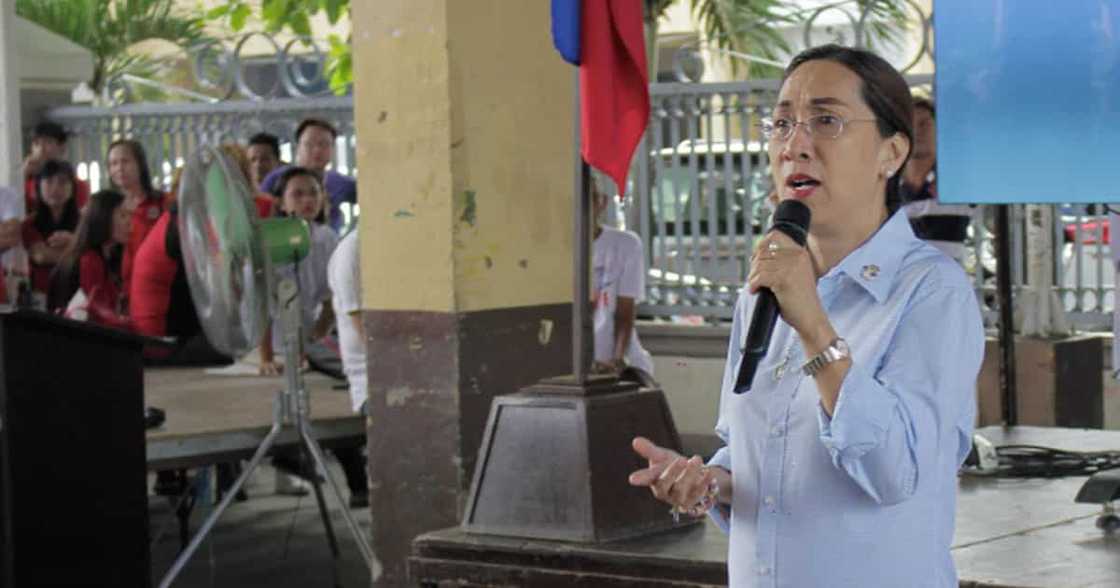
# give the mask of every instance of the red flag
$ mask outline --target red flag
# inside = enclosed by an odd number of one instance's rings
[[[609,175],[617,184],[620,195],[625,193],[626,177],[632,156],[648,123],[650,106],[648,91],[648,77],[643,26],[642,0],[584,0],[582,14],[582,38],[580,74],[582,154],[585,161]]]

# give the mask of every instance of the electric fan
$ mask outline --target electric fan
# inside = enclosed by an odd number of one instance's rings
[[[301,447],[325,476],[368,567],[372,563],[372,551],[348,509],[338,484],[327,469],[323,452],[310,430],[310,403],[299,368],[299,352],[302,340],[300,292],[295,278],[274,279],[273,265],[301,262],[310,250],[310,231],[305,221],[294,218],[258,219],[252,200],[249,183],[234,161],[217,147],[203,146],[188,159],[182,174],[178,202],[178,224],[184,267],[199,320],[212,346],[236,358],[257,347],[267,323],[270,304],[274,299],[285,343],[285,386],[275,399],[272,427],[243,471],[161,581],[160,588],[169,587],[284,429],[295,429]],[[340,555],[318,478],[311,475],[313,488],[334,557]]]

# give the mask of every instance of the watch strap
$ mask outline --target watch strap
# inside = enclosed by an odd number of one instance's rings
[[[846,343],[843,339],[839,337],[830,342],[829,346],[816,355],[805,362],[802,367],[803,373],[814,378],[816,374],[827,365],[845,358],[850,357],[850,352],[848,352]]]

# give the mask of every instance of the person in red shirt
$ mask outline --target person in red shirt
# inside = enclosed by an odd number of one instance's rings
[[[51,272],[74,241],[74,233],[79,223],[80,213],[75,194],[76,179],[73,169],[68,162],[58,160],[49,160],[41,167],[36,179],[34,212],[25,218],[22,224],[22,238],[29,255],[31,270],[31,287],[34,292],[46,295],[49,289]]]
[[[67,139],[69,135],[61,125],[50,121],[44,121],[37,124],[33,129],[31,145],[31,151],[23,161],[22,170],[25,181],[25,187],[24,194],[27,214],[33,214],[37,201],[37,177],[45,163],[52,160],[65,160]],[[74,182],[75,195],[79,209],[84,208],[90,194],[90,188],[88,183],[75,177]]]
[[[126,207],[124,195],[114,190],[102,190],[91,196],[89,204],[79,223],[73,244],[61,260],[52,278],[48,306],[51,310],[65,309],[79,290],[84,294],[89,321],[106,326],[131,330],[132,326],[126,311],[123,284],[120,268],[123,247],[129,236],[130,212]]]
[[[182,253],[178,228],[178,200],[182,168],[176,169],[165,209],[137,251],[133,264],[132,278],[129,287],[129,309],[136,331],[142,334],[155,337],[171,336],[178,340],[173,348],[145,350],[148,364],[175,365],[208,365],[229,363],[231,359],[213,348],[206,338],[198,318],[182,263]],[[222,145],[223,151],[232,156],[244,174],[248,166],[244,151],[236,145]],[[271,199],[266,197],[263,208],[258,197],[254,202],[260,216],[267,216],[271,209]]]
[[[111,186],[125,196],[125,205],[131,215],[129,234],[124,250],[121,268],[121,273],[126,289],[131,279],[133,260],[137,251],[147,235],[155,225],[165,206],[165,194],[155,188],[143,147],[138,141],[130,139],[121,139],[111,143],[107,153],[109,175]]]
[[[179,344],[173,349],[150,349],[145,352],[150,363],[201,365],[215,363],[227,363],[231,360],[212,348],[206,340],[197,316],[182,263],[182,254],[178,229],[178,200],[182,168],[178,168],[173,175],[172,188],[166,199],[166,210],[162,212],[137,250],[132,263],[132,274],[128,286],[130,315],[138,333],[154,337],[174,336]],[[249,161],[243,148],[235,144],[223,144],[220,148],[234,160],[243,175],[249,174]],[[255,195],[253,203],[260,217],[272,216],[273,199],[269,196]]]

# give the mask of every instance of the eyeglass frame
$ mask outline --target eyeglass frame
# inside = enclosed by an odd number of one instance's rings
[[[805,121],[800,121],[790,118],[784,117],[775,120],[781,121],[789,121],[791,125],[788,135],[784,137],[775,132],[774,119],[769,117],[762,120],[759,126],[764,137],[770,142],[787,142],[795,135],[798,126],[804,126],[811,140],[819,137],[831,140],[839,138],[843,133],[848,123],[853,122],[873,122],[878,123],[878,119],[846,119],[835,114],[822,113],[808,117]],[[812,130],[812,121],[825,117],[831,117],[840,121],[840,126],[835,135],[819,135]]]

